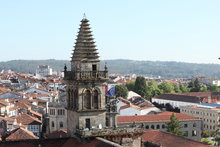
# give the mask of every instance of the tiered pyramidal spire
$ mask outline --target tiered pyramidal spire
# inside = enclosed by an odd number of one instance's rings
[[[85,18],[83,18],[81,22],[81,23],[77,37],[72,56],[72,62],[99,62],[99,58],[95,43],[92,33],[92,32],[89,25],[89,20]]]

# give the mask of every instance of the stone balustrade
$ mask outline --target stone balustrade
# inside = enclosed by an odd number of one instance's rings
[[[108,78],[108,72],[106,71],[64,71],[64,80],[91,80],[106,79]]]

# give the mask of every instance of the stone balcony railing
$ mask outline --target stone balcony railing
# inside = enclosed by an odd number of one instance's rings
[[[106,71],[64,71],[64,80],[91,80],[104,79],[108,79],[108,72]]]
[[[108,128],[103,129],[105,128],[101,129],[97,129],[85,130],[78,130],[77,128],[76,133],[77,134],[83,137],[97,137],[114,136],[123,136],[121,135],[132,136],[138,134],[143,134],[144,131],[143,128],[114,128],[116,129]]]

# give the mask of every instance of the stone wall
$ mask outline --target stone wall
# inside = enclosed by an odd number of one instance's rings
[[[201,137],[202,130],[201,129],[202,125],[202,121],[200,120],[189,120],[187,121],[180,121],[182,128],[183,129],[181,129],[184,134],[185,137],[193,140],[200,141]],[[144,122],[142,123],[128,123],[118,124],[119,127],[143,127],[143,129],[157,129],[162,131],[166,131],[166,123],[168,122]]]

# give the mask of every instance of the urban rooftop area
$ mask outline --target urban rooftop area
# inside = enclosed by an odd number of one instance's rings
[[[72,1],[32,1],[23,0],[15,2],[9,1],[0,2],[1,31],[0,46],[0,147],[148,147],[209,147],[220,146],[220,68],[218,52],[220,48],[219,36],[220,32],[220,1],[215,0],[211,1],[197,0],[176,1],[172,0],[164,1],[118,1],[114,0],[105,2],[97,0],[76,2]]]

